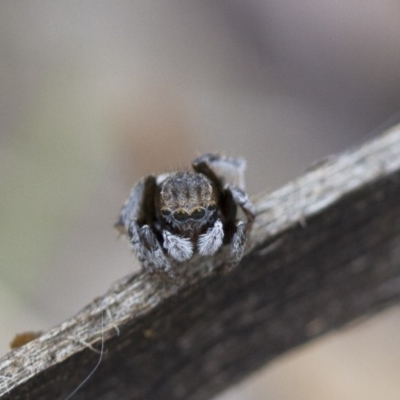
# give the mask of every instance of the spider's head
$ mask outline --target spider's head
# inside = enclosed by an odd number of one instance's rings
[[[189,237],[199,233],[202,229],[208,226],[210,222],[214,220],[217,212],[217,207],[218,195],[214,186],[206,176],[200,173],[190,172],[180,172],[171,175],[162,182],[160,186],[160,197],[159,201],[160,213],[165,222],[171,225],[180,233],[184,236]]]

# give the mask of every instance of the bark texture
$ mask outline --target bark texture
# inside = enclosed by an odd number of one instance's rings
[[[246,256],[238,267],[229,273],[224,272],[225,252],[213,258],[197,258],[179,266],[179,279],[172,281],[141,273],[121,279],[104,295],[96,299],[73,317],[24,346],[12,351],[0,360],[0,399],[66,399],[93,372],[89,379],[73,394],[72,399],[199,400],[209,398],[238,381],[283,352],[367,314],[375,313],[400,299],[400,127],[396,127],[380,137],[358,148],[327,159],[293,182],[271,194],[263,194],[254,199],[257,209],[257,216]]]

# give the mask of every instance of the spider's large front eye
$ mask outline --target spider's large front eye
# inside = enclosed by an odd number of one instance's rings
[[[161,213],[164,217],[168,217],[171,213],[171,211],[167,209],[163,209],[162,208]]]
[[[178,210],[174,213],[174,217],[177,221],[181,222],[186,221],[189,217],[188,213],[186,211],[182,210]]]
[[[210,211],[215,211],[217,208],[216,204],[211,204],[213,205],[210,205],[206,208]]]
[[[205,209],[200,207],[198,208],[196,208],[191,214],[191,218],[196,219],[200,219],[204,217],[205,215]]]

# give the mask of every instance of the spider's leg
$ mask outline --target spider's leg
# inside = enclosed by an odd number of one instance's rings
[[[243,211],[247,219],[246,232],[250,231],[255,218],[255,208],[253,204],[250,200],[247,194],[241,189],[236,186],[232,185],[226,185],[225,192],[229,192],[235,204],[239,206]]]
[[[171,266],[169,261],[166,257],[160,244],[157,238],[148,225],[140,227],[134,219],[130,224],[129,228],[129,232],[131,239],[131,243],[135,253],[145,269],[147,271],[151,273],[160,271],[166,273],[172,277]]]
[[[230,244],[231,250],[231,255],[229,263],[230,267],[237,265],[240,261],[243,255],[243,254],[247,240],[247,235],[250,230],[255,217],[255,208],[244,191],[237,187],[232,185],[226,185],[223,197],[225,214],[226,216],[226,228],[227,238]],[[236,209],[238,205],[241,208],[246,216],[247,222],[236,220]]]
[[[220,219],[217,219],[212,227],[209,228],[206,233],[200,235],[197,245],[200,254],[206,256],[210,256],[214,254],[223,244],[224,232],[223,225]]]
[[[230,267],[234,267],[239,263],[243,256],[243,254],[247,240],[246,225],[243,221],[238,221],[236,224],[236,231],[231,241],[231,247],[229,265]]]
[[[141,229],[136,220],[132,220],[128,229],[131,243],[133,249],[138,259],[145,269],[149,272],[154,272],[153,266],[149,262],[149,258],[148,251],[145,246],[142,238]]]
[[[238,158],[224,156],[217,154],[213,154],[207,153],[195,159],[192,164],[194,170],[205,175],[222,190],[222,185],[227,184],[233,184],[243,189],[245,185],[244,180],[244,173],[246,166],[246,161],[242,159]]]
[[[156,178],[152,175],[148,175],[140,180],[133,188],[128,199],[122,208],[118,219],[115,226],[122,234],[129,234],[129,225],[132,220],[137,220],[140,225],[151,224],[155,221],[155,204],[156,182]]]
[[[181,262],[185,261],[191,258],[193,254],[193,245],[189,238],[185,238],[177,235],[175,235],[165,229],[163,232],[163,240],[164,238],[163,246],[168,252],[172,257]]]
[[[132,190],[129,198],[122,208],[119,218],[115,226],[121,233],[126,234],[129,238],[134,252],[145,269],[150,272],[162,271],[167,273],[172,277],[171,266],[165,255],[157,237],[152,228],[156,219],[155,210],[155,201],[157,186],[156,179],[153,175],[149,175],[139,181]]]

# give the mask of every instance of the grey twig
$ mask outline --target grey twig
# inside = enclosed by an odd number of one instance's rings
[[[32,342],[7,354],[0,362],[0,399],[65,399],[91,374],[87,380],[74,395],[73,399],[187,399],[208,399],[287,350],[367,314],[374,313],[398,300],[400,295],[400,128],[396,127],[377,139],[361,147],[330,158],[301,177],[270,195],[263,194],[254,199],[258,213],[249,244],[248,253],[239,266],[229,273],[224,273],[224,252],[213,258],[197,258],[179,266],[179,279],[173,281],[142,273],[120,280],[104,295],[96,299],[71,319],[52,329]]]

